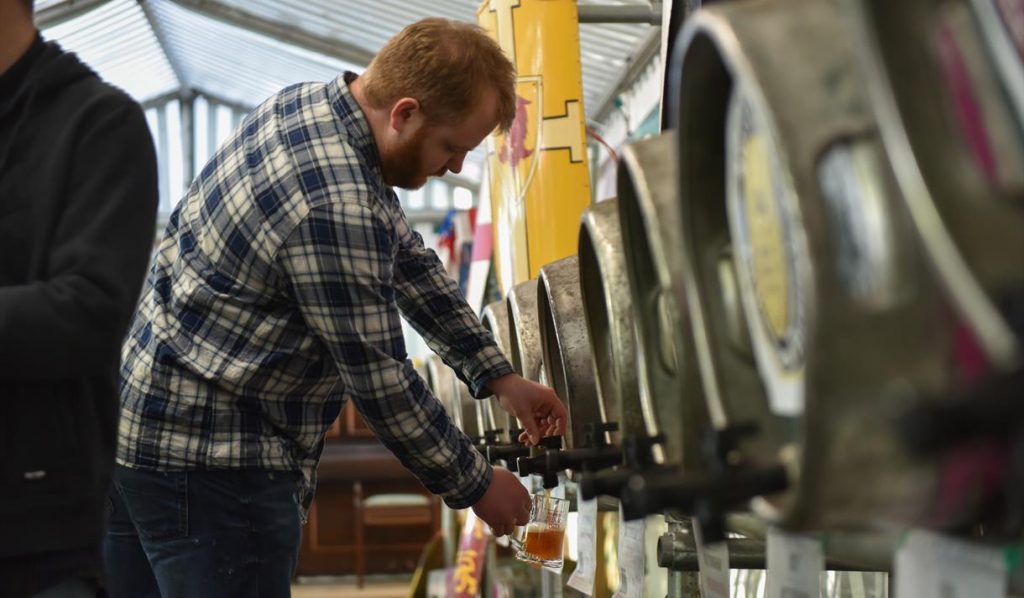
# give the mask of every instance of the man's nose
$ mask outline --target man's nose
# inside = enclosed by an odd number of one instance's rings
[[[462,152],[457,154],[450,159],[446,165],[447,169],[453,173],[457,174],[461,172],[466,155],[466,152]]]

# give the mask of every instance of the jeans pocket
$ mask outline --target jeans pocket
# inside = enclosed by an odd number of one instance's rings
[[[152,541],[180,539],[188,536],[188,472],[166,472],[138,470],[117,466],[115,474],[115,486],[124,502],[132,522],[141,538]]]

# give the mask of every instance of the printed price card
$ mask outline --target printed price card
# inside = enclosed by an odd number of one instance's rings
[[[976,544],[968,541],[950,538],[931,531],[914,530],[909,533],[897,552],[894,565],[896,598],[912,598],[918,596],[933,596],[941,598],[1002,598],[1007,593],[1007,572],[1006,561],[1000,549]]]
[[[593,594],[596,568],[596,554],[597,498],[582,500],[578,502],[578,549],[577,566],[567,585],[589,596]]]
[[[815,536],[787,533],[775,528],[769,528],[767,538],[767,598],[817,598],[821,596],[821,582],[824,569],[824,553],[820,539]]]

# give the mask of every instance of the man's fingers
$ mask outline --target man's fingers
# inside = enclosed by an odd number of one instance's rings
[[[540,437],[540,431],[537,422],[532,418],[528,417],[522,420],[522,423],[525,429],[525,432],[528,436],[531,444],[537,444]]]

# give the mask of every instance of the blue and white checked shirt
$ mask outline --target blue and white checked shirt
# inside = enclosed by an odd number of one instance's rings
[[[486,382],[513,371],[438,260],[409,225],[395,193],[383,182],[376,145],[364,115],[347,87],[355,75],[348,73],[327,84],[300,84],[283,90],[256,109],[204,168],[170,218],[123,350],[118,462],[127,467],[163,470],[226,468],[260,468],[314,471],[325,432],[349,397],[374,433],[431,492],[441,495],[450,506],[461,509],[478,501],[488,486],[493,470],[452,422],[406,358],[399,310],[478,396],[487,395]]]

